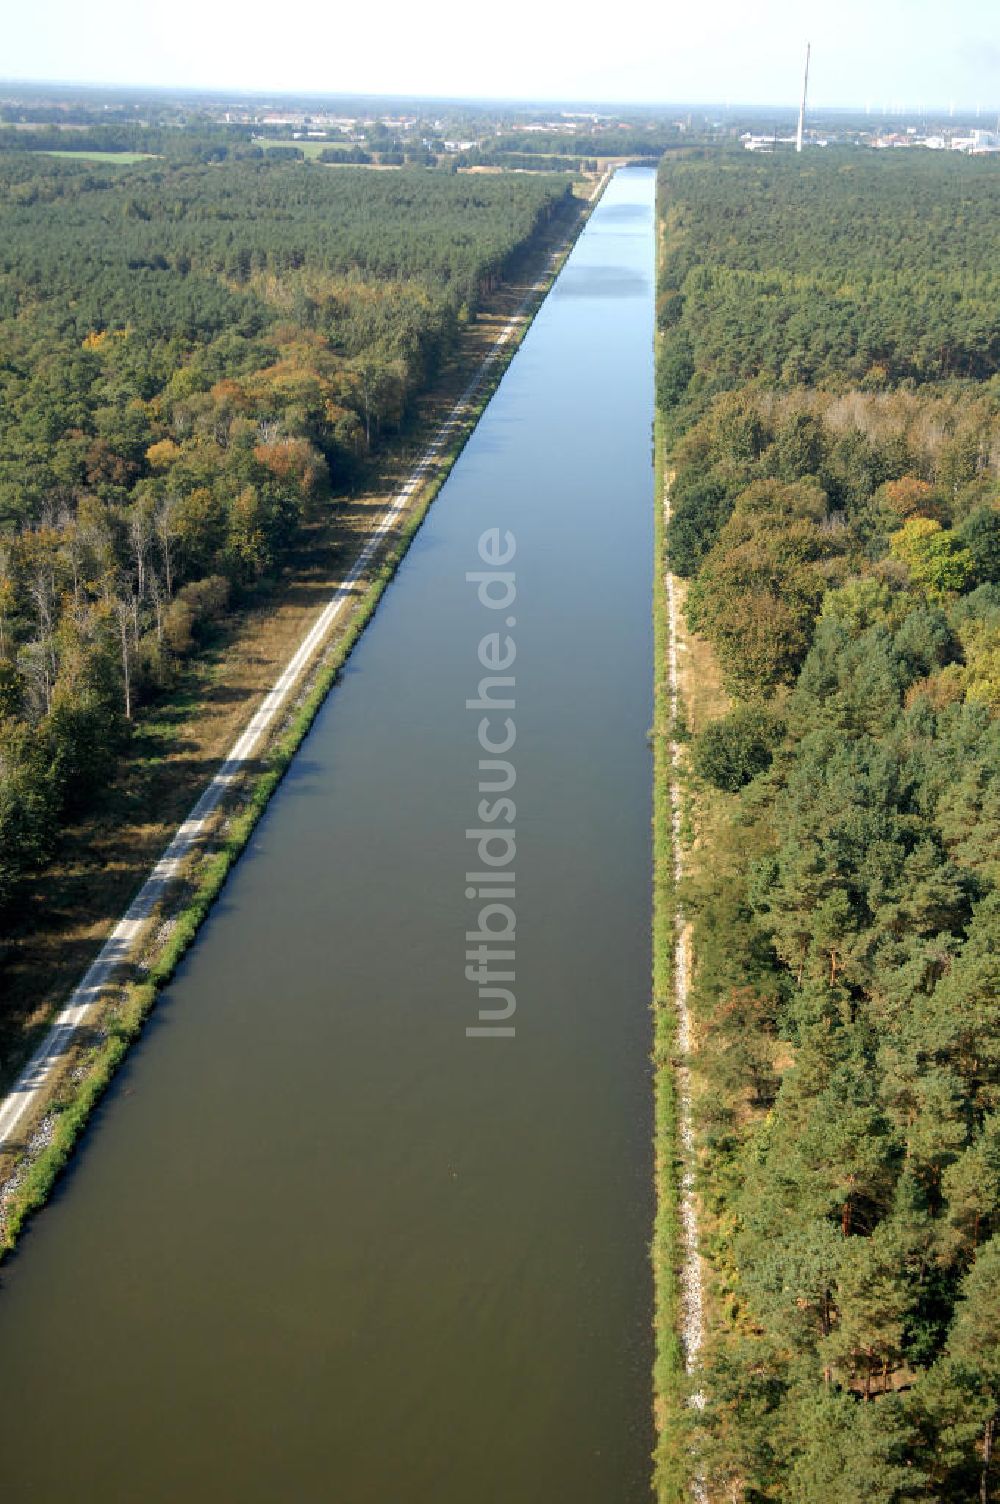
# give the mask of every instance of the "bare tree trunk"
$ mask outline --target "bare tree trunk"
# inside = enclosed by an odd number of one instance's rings
[[[146,566],[152,528],[148,513],[143,506],[133,506],[129,514],[129,534],[135,561],[138,600],[143,601],[146,593]]]
[[[163,593],[158,575],[153,571],[150,577],[150,594],[154,609],[157,639],[158,646],[162,647],[163,633]]]
[[[131,720],[130,650],[127,632],[127,622],[124,614],[120,621],[121,646],[122,652],[125,707],[126,719]]]
[[[12,562],[10,554],[6,548],[0,547],[0,659],[7,656],[8,647],[7,626],[10,612],[16,603],[16,588]]]
[[[995,1415],[987,1421],[984,1431],[983,1450],[983,1464],[981,1473],[980,1496],[980,1504],[989,1504],[989,1474],[991,1465]]]
[[[58,525],[62,540],[62,550],[69,563],[73,585],[74,605],[80,605],[82,583],[81,572],[82,566],[81,543],[75,518],[68,506],[64,505],[59,512]]]
[[[113,605],[118,628],[123,670],[124,704],[126,719],[132,720],[131,665],[138,606],[138,600],[130,591],[128,596],[115,595]]]
[[[51,710],[52,692],[58,671],[58,663],[54,632],[55,596],[56,590],[54,577],[46,565],[42,565],[29,580],[28,591],[34,604],[44,668],[42,678],[46,714]]]
[[[176,499],[168,496],[157,510],[154,521],[155,532],[159,543],[164,572],[164,582],[168,601],[173,595],[173,546],[176,536],[173,521],[177,506]]]

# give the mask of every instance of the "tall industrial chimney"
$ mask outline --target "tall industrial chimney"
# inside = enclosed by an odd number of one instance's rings
[[[810,44],[807,42],[802,96],[796,140],[796,152],[801,153],[803,146],[803,138],[808,85],[810,54]]]

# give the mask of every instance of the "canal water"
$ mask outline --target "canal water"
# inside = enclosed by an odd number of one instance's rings
[[[68,1175],[0,1278],[0,1496],[6,1502],[229,1504],[626,1504],[649,1498],[651,1328],[650,801],[654,172],[627,168],[609,186],[203,931],[95,1119]],[[476,979],[464,974],[485,899],[466,897],[466,873],[507,855],[503,840],[477,851],[467,829],[507,830],[511,810],[479,812],[479,681],[511,645],[517,657],[487,694],[516,704],[488,714],[487,736],[502,744],[512,719],[516,848],[512,961],[512,1035],[468,1036],[479,1023]],[[466,575],[494,570],[515,578],[482,586]],[[510,918],[496,907],[483,925],[506,929]]]

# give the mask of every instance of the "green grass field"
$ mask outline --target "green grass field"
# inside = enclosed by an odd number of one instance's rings
[[[53,157],[91,161],[116,165],[130,165],[152,159],[153,154],[124,151],[109,151],[105,152],[80,150],[46,150],[36,154],[49,155]]]
[[[280,147],[293,147],[301,150],[306,159],[316,159],[322,151],[328,148],[342,146],[345,151],[350,143],[333,140],[279,140],[268,138],[254,138],[251,144],[270,150]]]

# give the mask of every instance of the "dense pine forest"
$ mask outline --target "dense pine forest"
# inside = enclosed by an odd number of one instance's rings
[[[21,881],[52,855],[63,822],[87,809],[127,750],[131,728],[147,703],[167,690],[212,623],[276,574],[303,521],[332,508],[384,435],[398,429],[488,292],[508,275],[518,255],[554,216],[573,213],[567,179],[406,171],[388,173],[287,162],[255,153],[245,161],[152,160],[126,168],[60,160],[23,151],[0,157],[0,844],[0,925],[17,909]]]
[[[694,924],[698,1185],[709,1285],[697,1452],[711,1498],[827,1504],[1000,1498],[1000,1469],[993,1461],[1000,1389],[1000,289],[995,253],[1000,180],[997,164],[929,153],[806,152],[802,157],[671,159],[660,170],[665,265],[659,288],[659,399],[675,472],[669,551],[673,569],[688,580],[688,624],[711,643],[732,708],[690,741],[691,796],[700,838],[683,898]]]

